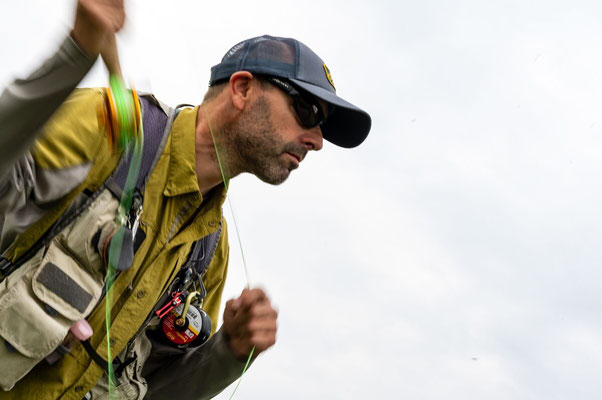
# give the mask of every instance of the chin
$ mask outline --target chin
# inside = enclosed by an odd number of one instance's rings
[[[275,162],[256,163],[251,171],[249,171],[262,181],[272,185],[279,185],[287,180],[292,170],[296,169],[298,166],[291,162],[282,162],[282,160],[278,160]]]
[[[286,170],[285,173],[273,174],[275,173],[261,174],[256,174],[257,177],[264,182],[273,185],[279,185],[283,183],[283,182],[287,180],[290,174],[290,171]]]

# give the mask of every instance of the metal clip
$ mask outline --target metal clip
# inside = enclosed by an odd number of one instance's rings
[[[143,211],[143,206],[141,200],[140,203],[136,210],[135,218],[133,223],[132,226],[132,239],[135,240],[136,233],[138,229],[140,217]],[[136,196],[135,201],[137,198]]]
[[[183,290],[188,289],[190,283],[192,279],[193,270],[190,266],[183,271],[183,277],[182,282],[179,287]]]
[[[194,297],[200,297],[200,293],[196,291],[195,291],[188,294],[183,310],[180,316],[175,320],[175,324],[180,327],[184,326],[184,325],[186,321],[186,316],[189,308],[192,301]],[[200,307],[202,307],[202,303],[201,303]],[[202,302],[202,298],[201,301]]]

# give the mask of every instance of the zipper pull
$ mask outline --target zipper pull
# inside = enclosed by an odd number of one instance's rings
[[[132,225],[132,239],[135,240],[136,234],[137,231],[139,227],[140,217],[143,211],[142,203],[141,202],[136,212],[136,213],[134,221]]]

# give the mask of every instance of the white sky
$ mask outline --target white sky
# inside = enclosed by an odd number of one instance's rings
[[[319,54],[329,66],[340,96],[371,112],[374,128],[363,146],[350,151],[327,144],[321,152],[310,155],[281,187],[270,187],[247,175],[232,181],[231,196],[252,281],[266,288],[281,311],[278,344],[256,362],[244,379],[234,399],[598,399],[602,397],[601,237],[602,233],[602,3],[594,1],[339,1],[291,1],[225,2],[129,0],[129,23],[120,42],[122,65],[140,89],[153,90],[166,104],[199,103],[208,82],[209,70],[235,42],[265,33],[298,38]],[[25,1],[0,3],[0,84],[23,75],[54,50],[70,24],[73,1]],[[226,298],[236,295],[246,283],[230,216],[232,257]],[[83,85],[105,85],[106,74],[98,66]],[[218,398],[228,399],[231,387]]]

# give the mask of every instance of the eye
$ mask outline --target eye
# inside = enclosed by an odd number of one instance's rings
[[[298,110],[302,120],[307,121],[307,119],[311,119],[315,113],[314,106],[307,103],[303,101],[300,101],[296,104],[298,104]]]

